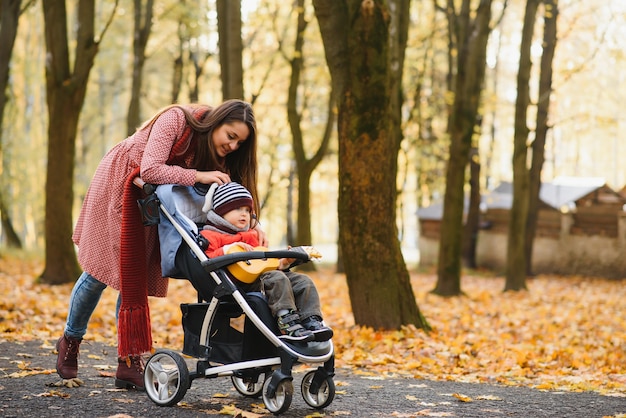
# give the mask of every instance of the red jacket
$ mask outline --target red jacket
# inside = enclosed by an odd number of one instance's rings
[[[243,242],[252,246],[255,247],[259,246],[258,235],[256,230],[251,230],[234,234],[232,234],[210,230],[200,230],[201,235],[208,239],[209,245],[205,252],[208,257],[211,258],[224,255],[223,247],[226,245],[238,242]]]

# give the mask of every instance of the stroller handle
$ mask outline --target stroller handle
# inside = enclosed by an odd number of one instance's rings
[[[147,183],[140,177],[135,177],[133,180],[133,184],[138,187],[142,189],[147,195],[149,195],[153,194],[156,190],[157,186],[153,184]]]
[[[279,258],[295,258],[304,261],[309,261],[309,255],[303,252],[287,250],[273,250],[271,251],[254,251],[238,252],[216,257],[202,261],[202,265],[206,271],[213,271],[241,261],[256,259]]]

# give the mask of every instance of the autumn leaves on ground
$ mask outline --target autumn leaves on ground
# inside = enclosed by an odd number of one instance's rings
[[[442,298],[429,293],[435,286],[435,274],[411,273],[412,283],[419,306],[433,328],[429,334],[409,326],[397,331],[380,331],[354,326],[345,277],[327,268],[311,274],[320,289],[325,319],[335,330],[336,364],[338,368],[349,368],[360,374],[504,384],[554,390],[575,391],[591,390],[615,396],[626,396],[626,282],[580,277],[542,276],[528,280],[528,292],[503,293],[504,278],[475,274],[462,276],[462,288],[467,296],[455,298]],[[35,281],[43,266],[41,262],[7,256],[0,258],[0,337],[6,340],[46,340],[52,343],[62,332],[71,285],[55,286],[37,285]],[[154,341],[157,348],[182,349],[182,331],[179,303],[196,301],[195,291],[186,281],[171,280],[168,298],[150,298]],[[118,292],[107,288],[91,322],[86,339],[116,344],[114,308]]]

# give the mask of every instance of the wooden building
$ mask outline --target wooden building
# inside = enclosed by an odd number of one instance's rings
[[[626,197],[610,188],[602,178],[561,178],[549,183],[543,183],[540,190],[540,205],[536,236],[533,249],[533,273],[574,274],[617,278],[626,277],[626,226],[626,215],[624,208]],[[481,229],[478,236],[477,251],[477,265],[502,272],[506,264],[507,236],[512,196],[512,184],[504,183],[482,197],[481,210]],[[434,265],[438,258],[439,231],[443,209],[441,204],[418,210],[420,230],[419,248],[421,265]]]

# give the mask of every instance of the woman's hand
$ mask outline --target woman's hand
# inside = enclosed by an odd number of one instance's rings
[[[224,172],[218,171],[196,171],[196,183],[209,184],[216,183],[220,185],[231,182],[230,176]]]
[[[259,223],[257,223],[253,229],[253,230],[257,232],[258,237],[259,245],[265,247],[269,247],[269,240],[266,234],[261,227]]]

